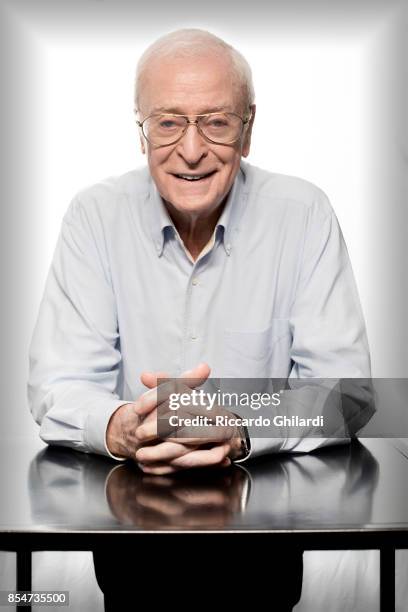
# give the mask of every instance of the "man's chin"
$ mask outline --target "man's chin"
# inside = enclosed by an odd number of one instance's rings
[[[208,214],[212,212],[217,208],[218,204],[217,202],[199,202],[195,203],[195,202],[190,201],[188,202],[176,202],[176,204],[172,204],[172,208],[176,210],[179,213],[187,215],[204,215]]]
[[[220,200],[217,194],[188,194],[170,193],[168,197],[164,199],[166,204],[170,203],[170,208],[175,209],[178,213],[193,214],[208,213],[214,211],[220,203]]]

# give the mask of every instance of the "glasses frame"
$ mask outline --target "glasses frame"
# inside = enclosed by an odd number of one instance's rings
[[[155,148],[161,148],[173,145],[180,141],[182,139],[190,125],[195,125],[199,133],[203,139],[212,144],[229,146],[234,144],[240,140],[246,125],[248,124],[252,116],[252,110],[250,110],[249,114],[245,119],[236,113],[228,111],[217,111],[203,114],[191,115],[196,118],[194,120],[190,120],[188,115],[173,113],[154,113],[148,116],[142,122],[136,119],[136,123],[141,130],[144,137],[149,144]],[[233,115],[239,118],[242,123],[242,128],[239,137],[231,141],[221,143],[212,140],[207,136],[205,135],[200,127],[199,122],[200,118],[207,117],[220,114]],[[143,127],[145,122],[152,117],[160,117],[162,116],[183,117],[186,121],[186,125],[181,134],[178,138],[170,143],[164,144],[154,144],[146,135]]]

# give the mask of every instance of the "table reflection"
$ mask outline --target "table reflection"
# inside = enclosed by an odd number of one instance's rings
[[[156,530],[167,529],[196,530],[221,529],[286,529],[365,525],[370,522],[373,498],[378,478],[378,463],[367,448],[357,441],[349,446],[333,448],[307,455],[274,456],[222,470],[195,470],[164,477],[144,475],[131,461],[118,465],[107,459],[60,448],[48,448],[37,454],[31,463],[28,475],[32,517],[36,524],[60,528],[101,530],[108,529]]]
[[[183,527],[187,529],[196,527],[205,528],[221,528],[228,524],[233,516],[240,512],[244,491],[247,486],[249,476],[244,470],[237,468],[226,470],[207,470],[197,474],[191,471],[173,476],[147,476],[131,466],[127,465],[119,467],[110,474],[106,489],[108,502],[114,516],[124,525],[133,525],[149,529],[162,528]]]

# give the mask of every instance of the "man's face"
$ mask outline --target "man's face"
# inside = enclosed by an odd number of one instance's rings
[[[223,202],[231,187],[239,168],[241,156],[247,156],[249,152],[252,121],[245,128],[242,138],[232,145],[213,144],[205,140],[194,125],[190,125],[182,138],[175,144],[159,148],[156,148],[142,140],[142,150],[147,153],[150,172],[163,199],[181,213],[204,215],[210,214]],[[229,60],[212,54],[206,57],[190,58],[177,58],[151,61],[148,71],[142,83],[139,111],[142,119],[156,112],[167,112],[185,115],[193,120],[195,115],[213,112],[217,110],[234,112],[243,117],[248,114],[248,108],[244,108],[243,93],[233,82]],[[180,174],[209,175],[196,181],[180,178]]]

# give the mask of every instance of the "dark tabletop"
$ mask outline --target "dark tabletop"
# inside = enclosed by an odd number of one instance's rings
[[[389,533],[404,539],[408,525],[408,462],[403,446],[394,440],[366,439],[348,446],[335,447],[310,454],[272,456],[223,470],[192,471],[164,477],[146,476],[131,462],[120,464],[106,458],[56,447],[47,447],[23,439],[2,441],[0,476],[2,500],[0,510],[0,536],[19,534],[138,532],[209,532],[334,533],[346,535],[352,533]]]

